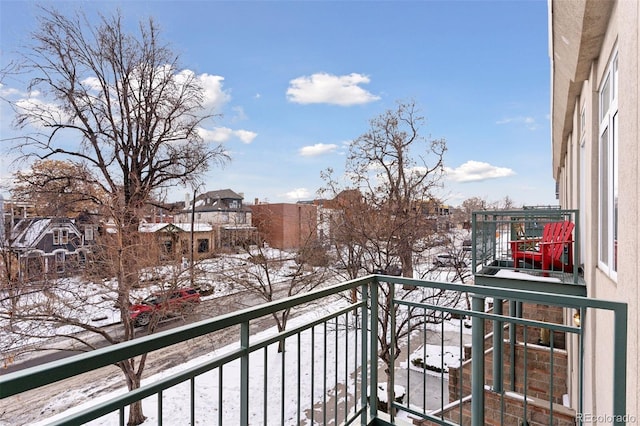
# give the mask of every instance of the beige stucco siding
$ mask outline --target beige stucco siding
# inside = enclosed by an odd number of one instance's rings
[[[559,180],[560,200],[564,208],[581,208],[581,239],[584,246],[584,275],[589,297],[627,302],[629,307],[627,370],[627,413],[640,418],[640,342],[639,326],[640,294],[639,289],[640,257],[638,241],[640,237],[639,173],[640,167],[639,148],[640,142],[638,92],[640,85],[640,74],[638,70],[640,9],[638,2],[629,0],[611,1],[578,0],[574,1],[551,1],[551,11],[552,102],[553,174]],[[601,82],[614,52],[618,52],[618,202],[617,275],[611,276],[598,268],[599,200],[599,92]],[[612,365],[612,353],[609,349],[612,339],[613,316],[609,313],[593,313],[586,318],[585,357],[585,412],[595,414],[611,414],[612,370],[606,367]],[[584,134],[580,127],[582,110],[584,108],[586,121]],[[575,384],[575,364],[570,383]]]

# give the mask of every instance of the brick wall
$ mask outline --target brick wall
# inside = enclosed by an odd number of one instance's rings
[[[553,390],[553,401],[561,405],[563,394],[567,393],[566,379],[568,375],[567,354],[565,350],[553,350],[553,374],[551,370],[551,352],[550,348],[531,344],[527,345],[526,356],[526,367],[527,372],[526,381],[527,395],[544,400],[550,400],[550,394]],[[449,401],[452,402],[460,399],[460,388],[462,388],[462,396],[471,395],[471,367],[473,359],[463,362],[461,367],[449,369]],[[516,347],[515,360],[515,392],[524,393],[525,385],[525,349],[524,344],[518,343]],[[503,389],[512,389],[511,382],[511,346],[508,342],[504,342],[502,369],[503,383]],[[485,385],[493,386],[493,348],[485,351]],[[484,341],[491,341],[490,337]]]
[[[521,426],[525,418],[528,426],[539,426],[552,424],[556,426],[575,426],[575,411],[559,404],[551,404],[547,401],[527,396],[526,412],[525,414],[524,398],[519,394],[508,392],[501,394],[486,390],[484,407],[485,413],[484,424],[489,426],[510,425]],[[450,404],[440,413],[433,413],[437,416],[458,424],[465,425],[471,425],[471,398],[466,398],[462,403],[462,411],[459,404]],[[430,421],[415,421],[414,423],[423,426],[431,426],[437,424]],[[553,412],[553,419],[551,422],[551,412]]]
[[[537,304],[523,304],[522,313],[522,318],[562,325],[564,323],[563,308],[556,306],[552,306]],[[566,336],[564,332],[557,331],[553,333],[553,346],[557,349],[566,349]],[[541,337],[541,332],[540,328],[534,327],[527,327],[527,343],[531,343],[538,344]],[[524,326],[516,326],[516,340],[520,342],[524,341]],[[493,331],[493,321],[485,321],[485,332],[489,333]],[[504,302],[503,307],[503,314],[508,316],[509,310],[508,302]],[[508,327],[505,331],[505,339],[508,339]]]
[[[302,247],[310,238],[314,238],[317,225],[317,208],[315,205],[303,204],[298,204],[277,203],[275,204],[260,204],[251,206],[253,220],[253,224],[257,227],[258,231],[272,247],[283,249],[293,249]]]

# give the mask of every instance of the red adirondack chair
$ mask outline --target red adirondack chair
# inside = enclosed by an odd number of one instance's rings
[[[572,258],[573,246],[572,232],[574,228],[574,224],[568,220],[562,222],[554,222],[548,223],[544,226],[542,238],[515,240],[510,242],[512,256],[514,263],[514,268],[518,268],[520,260],[531,263],[535,268],[539,268],[543,270],[543,275],[548,276],[547,271],[556,271],[573,272],[573,260]]]

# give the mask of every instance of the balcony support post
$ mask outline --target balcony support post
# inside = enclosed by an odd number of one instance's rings
[[[473,316],[472,321],[472,372],[471,385],[472,389],[471,406],[471,422],[472,426],[480,426],[484,425],[484,383],[485,379],[484,370],[484,338],[485,334],[484,319],[477,316]],[[484,312],[485,304],[485,298],[474,294],[472,297],[472,310],[475,312]]]
[[[493,391],[499,393],[503,392],[503,379],[502,375],[503,359],[503,321],[495,320],[493,322]],[[494,315],[503,315],[503,300],[494,298],[493,311]]]
[[[370,302],[371,316],[370,324],[371,334],[369,366],[370,372],[370,383],[369,387],[370,395],[369,399],[370,415],[372,419],[377,418],[377,404],[378,398],[377,394],[378,386],[378,313],[379,307],[378,290],[379,282],[377,276],[371,283],[371,298]]]
[[[367,400],[369,393],[367,378],[368,353],[368,331],[369,327],[368,320],[368,306],[370,305],[368,283],[368,281],[361,286],[362,302],[363,304],[361,308],[361,369],[360,367],[361,375],[361,405],[362,409],[361,416],[361,426],[366,426],[368,422]]]
[[[241,376],[240,389],[240,424],[245,425],[249,424],[248,417],[249,419],[249,333],[249,322],[244,320],[241,325],[240,345],[244,352],[240,359],[240,372]]]
[[[614,420],[614,425],[622,425],[627,423],[628,414],[626,410],[626,401],[627,397],[626,393],[627,385],[626,371],[627,361],[627,333],[628,309],[626,304],[615,310],[614,329],[614,355],[613,370],[614,374],[613,383],[613,398],[614,404],[613,408]],[[582,309],[586,314],[586,309]]]
[[[516,325],[513,323],[509,323],[509,334],[510,356],[510,390],[515,392],[515,361],[516,331]],[[512,299],[509,303],[509,314],[512,318],[517,316],[516,311],[517,302]]]

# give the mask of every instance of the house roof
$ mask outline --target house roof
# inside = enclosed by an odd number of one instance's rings
[[[218,199],[228,199],[243,200],[243,197],[230,189],[224,189],[220,190],[209,191],[204,193],[197,197],[199,199],[207,198]]]
[[[27,248],[34,247],[38,242],[45,231],[53,225],[64,225],[67,227],[71,227],[77,232],[76,228],[72,220],[67,218],[55,218],[51,217],[47,218],[41,217],[39,218],[29,218],[21,219],[16,225],[12,231],[11,238],[11,244],[12,248]]]
[[[242,205],[243,196],[238,194],[230,189],[225,189],[221,190],[211,191],[201,194],[196,197],[195,206],[195,212],[214,212],[221,211],[235,212],[250,211],[246,207]],[[238,201],[239,207],[230,207],[230,201]],[[183,212],[191,210],[191,203],[184,208]]]
[[[150,232],[150,233],[162,231],[171,231],[176,230],[184,232],[191,232],[191,223],[143,223],[145,224],[140,224],[139,229],[140,232]],[[210,232],[214,229],[210,224],[204,223],[199,223],[197,222],[193,224],[193,228],[194,232]]]

